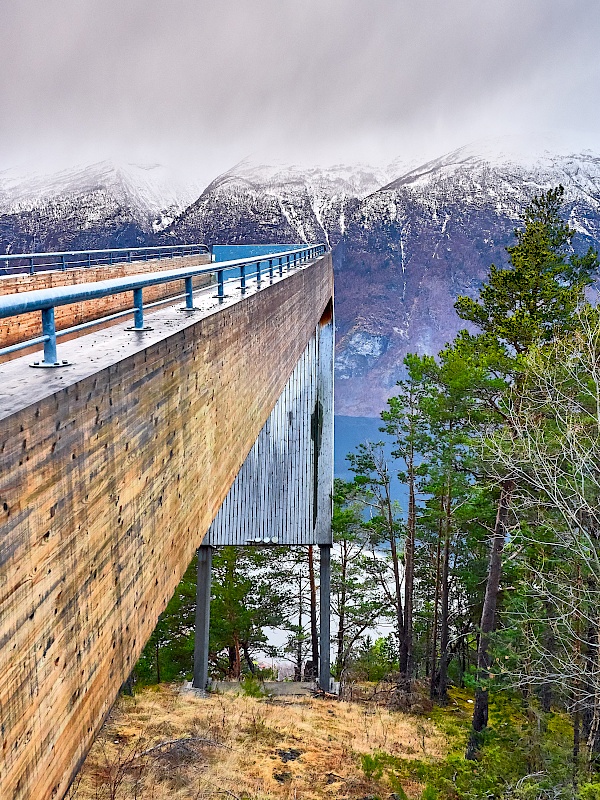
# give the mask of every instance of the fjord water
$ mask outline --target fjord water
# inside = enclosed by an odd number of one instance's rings
[[[334,422],[334,476],[347,481],[353,480],[354,473],[350,471],[350,464],[346,459],[347,453],[355,452],[358,445],[367,441],[372,443],[384,442],[386,456],[391,477],[391,490],[392,498],[400,503],[402,510],[406,511],[406,487],[399,482],[397,475],[397,467],[392,456],[393,445],[390,437],[379,429],[383,423],[379,417],[359,417],[340,415],[336,415]]]

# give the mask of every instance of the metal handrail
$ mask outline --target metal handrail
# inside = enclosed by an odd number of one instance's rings
[[[56,347],[56,338],[133,313],[135,325],[127,330],[136,331],[150,330],[144,324],[143,288],[181,280],[185,281],[185,293],[176,297],[185,297],[185,309],[193,311],[193,278],[200,275],[215,274],[217,279],[217,298],[220,304],[225,300],[225,273],[239,272],[239,286],[242,295],[246,293],[248,277],[256,277],[257,289],[261,289],[261,278],[267,272],[271,284],[276,270],[281,278],[287,272],[325,253],[327,246],[320,244],[250,258],[219,262],[217,266],[198,266],[124,277],[63,287],[22,292],[11,295],[0,296],[0,319],[13,317],[21,314],[42,311],[42,336],[0,349],[1,356],[38,344],[44,343],[44,359],[31,365],[38,367],[58,367],[68,365],[66,361],[59,362]],[[133,308],[119,312],[56,332],[55,324],[55,307],[123,293],[133,291]],[[147,305],[146,308],[178,299],[170,297]]]
[[[10,254],[0,254],[0,264],[4,261],[4,266],[0,267],[0,272],[7,274],[16,274],[24,272],[34,274],[38,271],[46,271],[56,268],[63,270],[77,268],[88,268],[94,266],[112,265],[116,263],[130,263],[136,261],[147,261],[149,257],[160,259],[210,253],[209,247],[201,243],[193,244],[101,249],[80,251],[65,251]],[[46,259],[57,259],[52,261]]]

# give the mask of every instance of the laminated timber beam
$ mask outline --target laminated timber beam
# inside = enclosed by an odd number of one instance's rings
[[[216,514],[330,301],[334,285],[329,253],[276,281],[205,314],[163,310],[152,315],[153,332],[130,334],[112,327],[62,344],[62,354],[73,365],[60,370],[31,370],[27,356],[0,366],[0,719],[1,729],[0,796],[17,800],[62,799],[171,595]]]

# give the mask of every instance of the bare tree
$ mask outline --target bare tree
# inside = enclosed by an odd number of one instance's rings
[[[577,738],[580,718],[590,752],[600,751],[600,321],[596,311],[586,307],[580,313],[577,330],[568,337],[533,349],[526,358],[524,378],[507,401],[505,412],[509,425],[494,432],[484,443],[484,460],[496,481],[513,480],[513,507],[521,519],[536,520],[518,533],[524,544],[537,546],[542,556],[528,566],[529,578],[525,593],[527,599],[516,612],[524,632],[539,628],[540,608],[544,619],[544,635],[528,635],[520,644],[526,654],[527,670],[517,670],[512,682],[522,686],[552,686],[567,697],[575,716]]]

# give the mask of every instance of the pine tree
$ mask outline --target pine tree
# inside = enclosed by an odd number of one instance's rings
[[[463,357],[485,368],[490,378],[480,386],[479,397],[499,419],[507,420],[502,408],[502,399],[508,386],[519,383],[522,378],[524,358],[534,345],[550,342],[558,336],[564,335],[577,324],[576,311],[598,267],[597,254],[590,249],[581,257],[572,253],[573,231],[560,217],[564,188],[560,186],[534,198],[523,214],[524,228],[515,230],[516,243],[508,248],[509,266],[505,268],[491,266],[488,278],[480,290],[478,299],[458,297],[455,307],[460,317],[476,326],[481,331],[475,335],[463,330],[453,345]],[[479,746],[480,736],[488,722],[488,691],[485,685],[490,665],[490,635],[494,628],[502,566],[502,554],[510,521],[510,512],[515,480],[508,474],[499,488],[499,496],[490,552],[488,575],[481,619],[478,655],[479,687],[476,692],[471,735],[467,755],[474,758]]]
[[[404,545],[404,587],[403,634],[400,638],[399,668],[406,685],[406,690],[410,692],[410,684],[413,672],[413,632],[415,557],[417,522],[417,489],[419,478],[424,474],[425,466],[419,459],[431,446],[420,406],[420,402],[428,390],[428,378],[419,358],[413,355],[408,355],[405,360],[408,370],[408,379],[398,383],[401,392],[387,401],[389,409],[382,412],[381,417],[384,423],[382,430],[393,437],[394,445],[393,456],[400,461],[399,479],[408,487],[408,503]]]
[[[368,555],[370,525],[363,517],[364,505],[360,498],[362,490],[357,491],[357,484],[336,479],[334,483],[334,508],[332,525],[334,540],[332,559],[332,615],[337,618],[336,653],[334,675],[343,680],[344,672],[352,656],[353,649],[368,629],[374,627],[390,614],[390,604],[370,568],[372,562]]]

